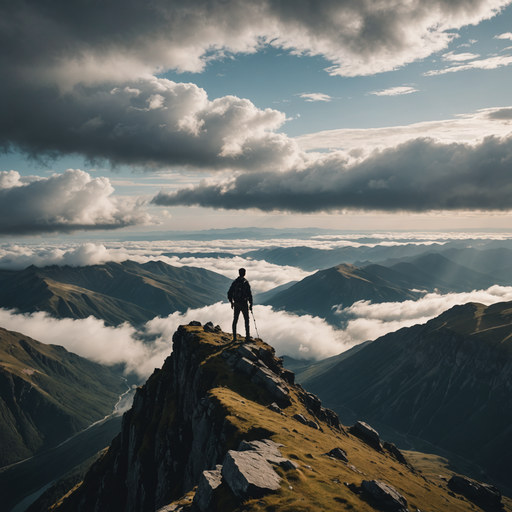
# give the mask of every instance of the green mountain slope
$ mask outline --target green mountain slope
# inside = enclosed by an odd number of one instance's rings
[[[128,389],[123,378],[105,366],[94,363],[69,352],[61,346],[43,344],[21,334],[0,328],[0,467],[26,458],[41,450],[54,446],[98,420],[110,414],[120,395]]]
[[[177,311],[183,312],[190,308],[199,308],[225,299],[230,280],[218,274],[201,268],[185,267],[173,267],[160,261],[141,264],[130,261],[120,263],[109,262],[104,264],[81,267],[55,266],[40,268],[32,266],[22,271],[0,271],[0,307],[9,308],[16,308],[22,312],[45,311],[57,317],[85,318],[91,315],[104,321],[109,325],[116,325],[126,321],[135,325],[143,323],[158,315],[165,316]]]
[[[368,422],[377,421],[403,433],[425,440],[434,445],[464,457],[482,466],[490,475],[510,483],[512,476],[509,461],[512,454],[512,327],[512,303],[503,303],[487,306],[472,303],[461,306],[457,306],[425,324],[399,330],[378,339],[337,364],[315,374],[307,373],[301,383],[321,398],[330,407],[341,414],[342,409],[349,409]]]

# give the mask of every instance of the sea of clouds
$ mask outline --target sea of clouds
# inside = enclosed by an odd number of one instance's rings
[[[254,292],[263,292],[288,282],[301,280],[311,274],[293,266],[282,266],[241,257],[243,252],[271,246],[280,247],[305,246],[328,249],[350,245],[359,246],[375,237],[375,243],[399,245],[412,242],[426,244],[478,238],[476,234],[392,233],[373,235],[363,235],[323,235],[306,240],[290,239],[260,240],[170,241],[104,242],[42,242],[19,245],[10,243],[0,245],[0,270],[19,270],[30,266],[62,265],[79,266],[131,260],[142,263],[159,259],[171,265],[202,267],[235,279],[239,267],[245,267]],[[347,308],[338,305],[333,307],[343,321],[343,329],[336,329],[321,318],[308,315],[300,316],[281,311],[273,311],[270,306],[255,305],[254,314],[259,336],[274,347],[278,355],[286,355],[301,359],[318,360],[338,354],[356,345],[402,328],[425,322],[457,304],[476,302],[487,304],[512,300],[512,287],[494,286],[486,290],[477,290],[467,293],[427,294],[419,300],[394,303],[371,304],[367,301],[360,301]],[[136,374],[142,380],[148,377],[156,367],[160,367],[172,349],[172,335],[180,325],[196,320],[205,323],[210,321],[231,333],[232,312],[228,303],[218,303],[207,307],[155,318],[138,329],[126,323],[117,327],[107,327],[102,320],[91,317],[84,319],[56,319],[43,312],[23,314],[13,310],[0,309],[0,326],[22,333],[44,343],[62,345],[72,352],[106,365],[124,363],[127,372]],[[228,252],[234,254],[232,258],[198,257],[180,254],[193,252]],[[509,238],[510,234],[493,233],[479,236],[487,240],[500,240]],[[251,334],[256,336],[255,321],[251,318]],[[244,332],[241,318],[238,332]],[[179,255],[170,256],[162,255],[171,252]]]
[[[280,311],[274,312],[270,306],[254,306],[254,316],[260,337],[275,348],[277,355],[286,355],[299,359],[319,360],[336,355],[356,345],[402,328],[425,322],[455,305],[470,302],[489,304],[512,300],[512,287],[494,286],[486,290],[478,290],[466,293],[428,294],[419,300],[394,303],[372,304],[362,301],[339,311],[349,317],[343,330],[335,329],[320,318],[307,315],[299,316]],[[125,364],[127,373],[134,373],[142,380],[148,377],[155,368],[159,368],[172,350],[172,337],[178,326],[197,320],[204,324],[210,320],[227,332],[231,331],[232,311],[228,303],[219,303],[182,313],[175,313],[163,318],[157,317],[138,329],[126,323],[116,327],[107,327],[102,321],[92,317],[85,319],[56,319],[43,312],[20,314],[13,310],[0,309],[0,325],[4,328],[22,333],[44,343],[64,346],[70,351],[99,363],[108,365]],[[251,333],[255,337],[254,321],[251,317]],[[243,332],[243,324],[240,318],[239,332]]]

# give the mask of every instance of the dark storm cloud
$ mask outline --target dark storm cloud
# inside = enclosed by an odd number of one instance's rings
[[[347,76],[366,75],[394,69],[443,49],[455,35],[447,31],[491,17],[511,0],[400,0],[390,3],[374,0],[355,2],[351,0],[289,0],[285,1],[201,0],[144,2],[140,0],[73,1],[6,0],[0,4],[0,96],[2,103],[2,119],[0,123],[0,148],[21,150],[34,156],[58,156],[64,154],[80,154],[92,159],[108,159],[110,163],[143,166],[185,165],[226,169],[287,168],[298,152],[294,142],[272,132],[284,122],[284,116],[276,111],[256,109],[249,101],[231,97],[221,98],[208,103],[204,92],[191,84],[174,84],[159,92],[152,76],[168,69],[197,72],[203,70],[208,59],[230,54],[254,52],[267,44],[305,55],[321,55],[331,62],[330,73]],[[114,88],[126,94],[111,94]],[[129,89],[140,91],[130,97]],[[178,105],[184,99],[187,109]]]
[[[204,182],[193,188],[182,189],[172,193],[161,192],[151,201],[155,204],[168,206],[187,205],[229,209],[245,209],[254,208],[266,211],[314,212],[346,209],[366,209],[388,211],[406,211],[419,212],[433,210],[507,210],[512,208],[512,136],[504,138],[488,137],[475,146],[459,143],[443,144],[430,139],[416,139],[382,151],[374,151],[362,161],[351,163],[340,153],[333,153],[312,158],[302,170],[295,169],[280,173],[263,172],[240,175],[219,183]]]
[[[259,110],[250,101],[232,97],[225,97],[209,101],[204,90],[193,84],[179,84],[163,79],[142,79],[135,82],[124,83],[117,86],[77,87],[73,92],[59,94],[57,90],[48,88],[33,94],[28,89],[19,89],[11,94],[13,108],[7,106],[0,128],[0,139],[35,155],[62,153],[79,153],[91,159],[106,159],[112,163],[155,167],[178,165],[212,169],[229,168],[249,169],[262,165],[272,168],[287,166],[287,160],[295,157],[298,150],[296,143],[284,135],[272,133],[285,121],[285,115],[272,109]]]
[[[109,229],[116,229],[128,226],[149,224],[152,220],[149,214],[139,210],[138,205],[135,201],[111,196],[114,191],[107,178],[93,178],[83,171],[70,169],[61,175],[54,175],[47,178],[22,178],[16,171],[0,172],[0,235],[21,235],[62,232],[67,233],[80,230]]]

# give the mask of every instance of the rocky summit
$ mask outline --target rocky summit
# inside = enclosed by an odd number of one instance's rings
[[[101,459],[92,466],[81,485],[63,498],[53,510],[60,512],[169,512],[292,511],[297,512],[345,510],[438,511],[512,510],[511,501],[500,496],[498,489],[487,489],[476,497],[465,486],[453,484],[453,474],[446,468],[429,471],[415,468],[395,446],[382,440],[371,426],[361,422],[349,428],[343,427],[335,413],[323,407],[319,399],[294,382],[294,374],[285,369],[271,347],[258,338],[246,343],[240,338],[236,341],[211,323],[192,322],[189,326],[181,326],[174,335],[172,354],[137,392],[131,410],[125,414],[121,432]]]

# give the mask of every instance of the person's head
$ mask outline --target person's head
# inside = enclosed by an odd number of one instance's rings
[[[239,271],[239,275],[240,277],[244,277],[246,273],[246,270],[244,268],[240,268]]]

